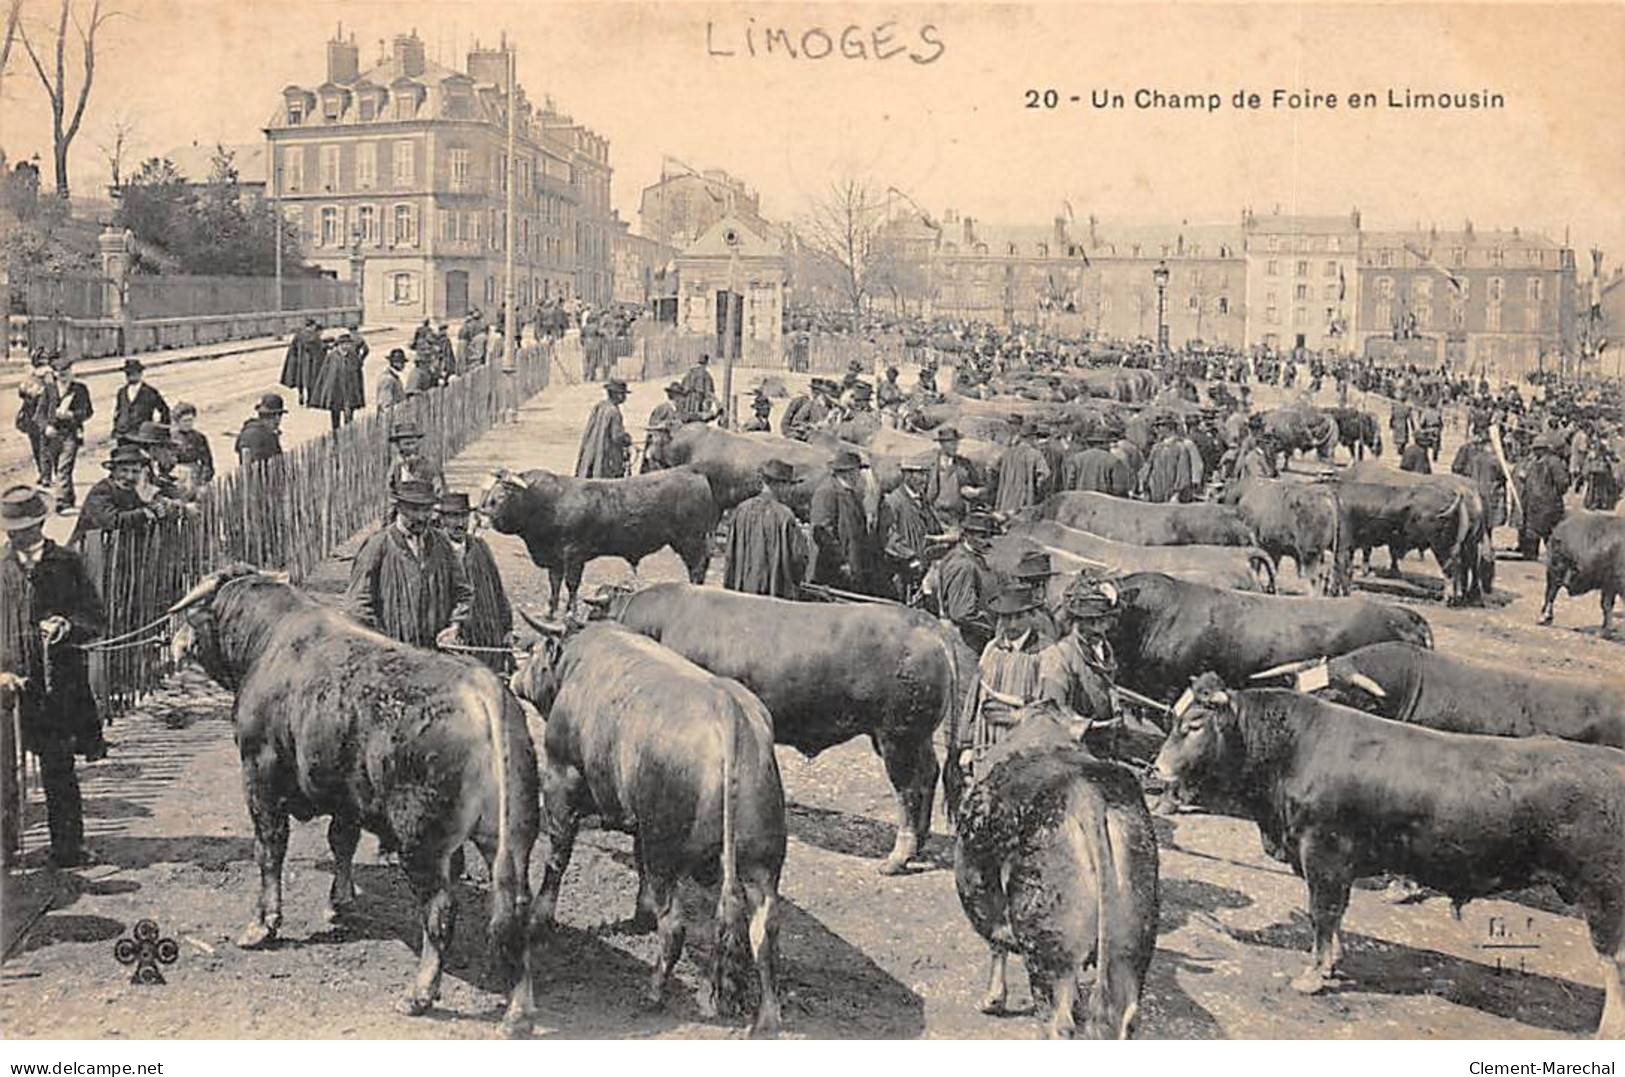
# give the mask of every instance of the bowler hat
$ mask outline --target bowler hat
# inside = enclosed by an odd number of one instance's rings
[[[29,485],[16,485],[6,490],[0,497],[0,530],[9,531],[21,530],[41,525],[48,517],[49,511],[41,491]]]
[[[123,372],[127,374],[132,372],[139,373],[145,370],[144,365],[139,359],[130,358],[126,360],[122,365]]]
[[[390,350],[387,356],[387,362],[391,365],[404,365],[407,359],[406,355],[403,349],[398,347]]]
[[[670,382],[665,389],[666,394],[670,396],[679,396],[686,395],[686,389],[681,382]]]
[[[73,356],[67,353],[59,352],[54,352],[49,355],[49,360],[53,368],[60,371],[70,369],[73,365],[75,360]]]
[[[988,603],[987,609],[996,615],[1006,616],[1021,613],[1038,608],[1041,603],[1039,596],[1029,587],[1014,587],[1005,589]]]
[[[1022,555],[1012,574],[1017,579],[1038,579],[1047,577],[1055,574],[1051,566],[1051,559],[1048,554],[1035,550],[1030,550]]]
[[[268,393],[263,395],[256,407],[256,411],[261,415],[282,414],[286,410],[282,397],[276,393]]]
[[[424,436],[420,427],[413,421],[408,419],[398,422],[392,426],[389,435],[389,441],[395,441],[414,438],[420,438]]]
[[[103,462],[103,466],[109,470],[122,465],[145,465],[150,461],[147,455],[138,445],[130,444],[117,445],[108,458]]]
[[[938,427],[935,437],[938,442],[956,441],[960,440],[960,434],[956,428],[950,425]]]
[[[968,533],[989,535],[998,533],[998,523],[987,513],[974,512],[967,515],[961,525],[961,530]]]
[[[861,381],[857,381],[852,385],[851,390],[853,397],[857,399],[868,399],[872,397],[872,388],[868,383]]]
[[[440,512],[449,515],[465,515],[471,513],[471,508],[468,494],[464,492],[446,492],[441,496],[438,507]]]
[[[145,446],[152,445],[168,445],[171,439],[169,427],[165,424],[154,421],[147,421],[142,423],[134,434],[127,437],[127,441],[133,444]]]
[[[394,500],[398,503],[427,506],[433,506],[438,502],[432,486],[429,482],[417,479],[406,479],[396,484],[392,493]]]
[[[794,468],[788,463],[777,458],[766,461],[760,468],[761,477],[768,482],[790,482],[794,480]]]
[[[857,470],[868,466],[857,453],[849,449],[841,449],[836,455],[831,465],[832,470],[838,472]]]
[[[618,378],[611,378],[605,384],[606,392],[613,394],[615,393],[626,394],[628,391],[627,383],[622,379]]]

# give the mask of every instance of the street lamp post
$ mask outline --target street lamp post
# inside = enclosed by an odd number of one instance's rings
[[[1169,353],[1168,328],[1166,320],[1166,288],[1171,274],[1165,261],[1159,261],[1152,274],[1157,290],[1158,297],[1157,314],[1157,342],[1159,355],[1165,356]]]

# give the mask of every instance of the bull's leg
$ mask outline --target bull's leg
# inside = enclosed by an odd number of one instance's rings
[[[1597,1033],[1597,1039],[1625,1040],[1625,942],[1622,942],[1610,956],[1602,956],[1602,971],[1605,988],[1605,1001]]]
[[[579,588],[584,570],[585,562],[578,560],[571,560],[566,563],[565,578],[568,591],[568,610],[573,612],[577,609]]]
[[[1614,591],[1605,585],[1601,590],[1600,601],[1602,616],[1601,635],[1610,637],[1613,633],[1613,609],[1616,595]]]
[[[261,885],[253,917],[237,939],[237,946],[247,949],[261,947],[276,937],[282,921],[282,872],[289,832],[289,817],[284,804],[274,788],[274,760],[262,766],[256,761],[245,758],[243,765],[248,804],[255,831],[255,849]]]
[[[352,816],[335,815],[330,822],[327,835],[329,846],[334,858],[334,873],[327,906],[324,911],[324,917],[328,923],[335,923],[353,907],[356,895],[352,874],[353,858],[361,837],[361,827],[358,819]]]
[[[548,853],[544,866],[543,876],[536,898],[536,911],[542,922],[550,926],[554,920],[561,883],[570,861],[577,830],[578,820],[574,812],[566,808],[562,817],[553,816],[550,811],[547,822],[548,839]]]
[[[644,996],[644,1003],[652,1009],[663,1006],[665,986],[681,954],[685,939],[681,902],[676,879],[662,876],[654,879],[652,887],[660,942],[660,955]],[[708,997],[710,993],[702,990],[700,1001],[701,1013],[708,1017],[715,1017],[715,999]]]
[[[1000,947],[989,944],[989,965],[987,989],[979,1006],[980,1012],[993,1016],[1006,1014],[1008,990],[1007,977],[1008,951]]]
[[[919,846],[923,848],[930,836],[932,824],[936,786],[940,772],[931,739],[927,737],[920,739],[916,764],[916,783],[914,788],[915,806],[914,824]]]
[[[1073,971],[1069,971],[1058,977],[1054,984],[1053,1002],[1049,1021],[1045,1028],[1045,1037],[1055,1039],[1072,1039],[1075,1032],[1075,1022],[1074,1009],[1078,993],[1077,974]]]
[[[710,544],[704,538],[676,550],[683,561],[687,570],[689,580],[692,584],[699,585],[704,583],[711,557]]]
[[[922,837],[916,829],[921,813],[919,808],[921,752],[914,746],[876,738],[875,746],[883,761],[892,785],[898,809],[898,824],[893,849],[877,870],[883,875],[895,875],[903,873],[909,860],[916,857]],[[931,756],[933,783],[935,778],[935,758]],[[927,784],[924,796],[929,797],[933,787]]]
[[[654,930],[657,925],[654,897],[644,856],[642,833],[635,832],[633,836],[633,857],[638,876],[638,890],[634,912],[631,922],[631,927],[634,932],[643,933]]]
[[[406,866],[411,885],[418,902],[422,932],[420,961],[416,977],[398,1007],[401,1012],[413,1016],[425,1014],[439,997],[444,956],[450,945],[456,910],[450,887],[450,868],[451,850],[414,849]]]
[[[548,611],[549,618],[553,617],[556,613],[564,575],[561,569],[549,565],[548,572],[550,591]]]
[[[776,1035],[781,1027],[781,1007],[777,989],[778,977],[778,898],[776,881],[766,870],[758,872],[746,872],[743,883],[750,908],[749,939],[753,961],[758,975],[761,998],[752,1027],[752,1035]]]
[[[1548,625],[1553,622],[1555,598],[1563,585],[1565,576],[1554,557],[1547,568],[1545,594],[1539,624]]]
[[[1315,933],[1313,960],[1309,966],[1290,982],[1294,989],[1306,994],[1315,994],[1325,988],[1334,975],[1336,962],[1341,950],[1339,934],[1341,919],[1346,909],[1352,881],[1347,850],[1336,847],[1336,840],[1307,837],[1300,845],[1300,858],[1309,892],[1310,914]]]

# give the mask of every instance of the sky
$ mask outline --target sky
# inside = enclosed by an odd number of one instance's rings
[[[476,37],[490,45],[505,30],[517,47],[519,78],[534,100],[543,94],[611,141],[615,207],[635,223],[639,190],[656,179],[667,153],[697,168],[724,167],[759,189],[767,217],[793,220],[836,174],[856,174],[904,191],[933,214],[949,207],[988,222],[1045,224],[1069,202],[1078,219],[1237,222],[1243,210],[1341,214],[1358,206],[1366,227],[1521,228],[1604,248],[1611,268],[1625,258],[1625,6],[1617,5],[1069,4],[882,6],[839,4],[364,2],[335,0],[103,0],[125,13],[104,28],[92,97],[70,166],[80,188],[106,176],[100,149],[116,119],[133,119],[143,156],[191,141],[255,141],[288,82],[314,86],[325,77],[324,43],[341,23],[361,46],[364,68],[393,34],[416,28],[433,58],[456,65]],[[50,117],[36,75],[19,47],[0,86],[0,144],[11,158],[49,153]],[[1271,108],[1274,89],[1401,95],[1405,91],[1502,93],[1505,108],[1474,111]],[[1218,111],[1132,108],[1137,89],[1221,97]],[[49,30],[58,0],[24,0],[30,27]],[[1088,103],[1094,90],[1124,93],[1130,108],[1097,110]],[[799,55],[762,52],[768,30],[784,30]],[[1261,94],[1261,109],[1232,108],[1237,89]],[[863,59],[844,58],[839,42],[845,40],[866,40]],[[1041,107],[1051,88],[1059,107]]]

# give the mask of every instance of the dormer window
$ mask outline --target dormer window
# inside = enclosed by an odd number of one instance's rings
[[[362,122],[372,121],[376,118],[377,110],[376,100],[370,95],[363,98],[359,104],[359,117]]]
[[[301,125],[305,114],[302,102],[289,102],[287,112],[287,121],[289,126],[297,126]]]

